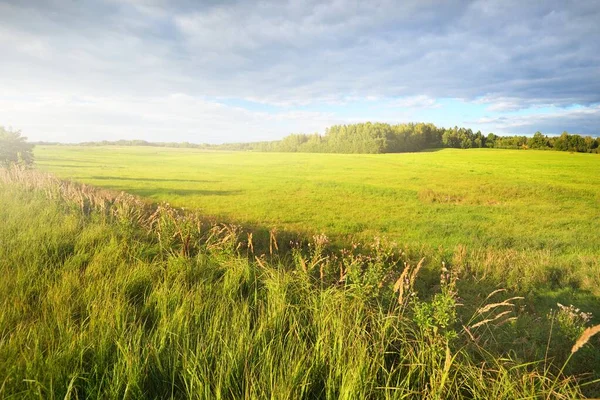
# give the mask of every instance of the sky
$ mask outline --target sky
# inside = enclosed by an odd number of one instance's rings
[[[206,143],[242,142],[279,139],[291,133],[323,133],[327,126],[369,121],[394,123],[431,122],[441,127],[464,126],[486,133],[530,135],[539,130],[547,134],[578,133],[600,137],[600,1],[538,0],[412,1],[328,1],[296,0],[291,1],[103,0],[0,0],[0,125],[19,130],[31,140],[69,142],[128,139]]]

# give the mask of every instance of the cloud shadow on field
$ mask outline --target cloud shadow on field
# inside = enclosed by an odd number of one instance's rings
[[[87,160],[79,158],[73,158],[59,157],[53,158],[41,157],[37,160],[48,162],[54,161],[54,160],[62,162],[70,162],[78,164],[89,164],[98,165],[103,163],[102,161],[96,160]],[[88,166],[90,165],[85,165]]]
[[[145,188],[141,189],[131,188],[124,188],[116,190],[123,190],[132,194],[147,198],[158,195],[181,196],[224,196],[237,195],[243,192],[240,190],[215,190],[193,189],[180,189],[158,188]]]
[[[167,178],[145,178],[131,177],[109,176],[91,176],[90,179],[99,180],[130,181],[153,182],[183,182],[206,183],[215,183],[220,181],[210,180],[187,179]]]
[[[67,168],[71,169],[78,168],[89,168],[89,166],[87,165],[79,165],[59,164],[51,164],[39,163],[35,163],[38,165],[46,166],[50,166],[53,168]]]

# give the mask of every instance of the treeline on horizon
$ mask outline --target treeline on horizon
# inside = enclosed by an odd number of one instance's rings
[[[367,122],[347,125],[336,125],[326,129],[325,134],[291,134],[281,140],[245,143],[229,143],[219,145],[184,143],[155,143],[142,140],[129,140],[90,142],[79,143],[80,145],[89,146],[118,145],[123,146],[153,146],[183,148],[195,148],[221,150],[280,152],[349,153],[358,153],[369,154],[415,152],[428,149],[443,148],[465,148],[537,149],[590,153],[600,153],[600,137],[583,136],[564,132],[559,136],[548,136],[538,131],[532,136],[515,135],[511,136],[501,136],[491,133],[484,135],[480,131],[474,132],[470,129],[462,127],[447,128],[437,127],[430,123],[416,123],[392,124]],[[55,144],[41,142],[37,144]]]

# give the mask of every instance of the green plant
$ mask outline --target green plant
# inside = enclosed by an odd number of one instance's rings
[[[33,156],[33,145],[26,142],[27,138],[22,136],[20,131],[14,131],[0,126],[0,165],[7,166],[15,164],[16,165],[28,166],[33,164],[34,157]]]

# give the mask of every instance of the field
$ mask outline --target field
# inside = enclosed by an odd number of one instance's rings
[[[590,316],[572,307],[560,307],[547,314],[532,312],[512,290],[490,290],[481,280],[469,291],[471,274],[456,261],[443,267],[381,243],[365,249],[330,253],[322,236],[291,252],[253,250],[245,235],[228,225],[203,225],[201,216],[164,206],[149,206],[137,198],[61,181],[35,170],[0,169],[0,276],[0,398],[65,399],[103,398],[236,399],[272,398],[277,399],[573,399],[599,395],[600,343],[583,329],[590,324]]]
[[[582,294],[584,290],[600,296],[600,230],[597,225],[600,215],[600,159],[597,155],[542,151],[521,151],[489,149],[456,150],[452,149],[430,152],[380,155],[208,152],[194,150],[144,147],[72,147],[38,146],[35,152],[38,167],[62,177],[107,188],[126,191],[156,201],[164,201],[228,221],[294,232],[306,237],[323,232],[336,242],[347,245],[353,241],[371,242],[374,237],[384,237],[429,258],[433,262],[443,261],[469,263],[482,277],[492,277],[496,282],[529,290],[544,285],[555,291]],[[590,305],[590,296],[582,305]]]

